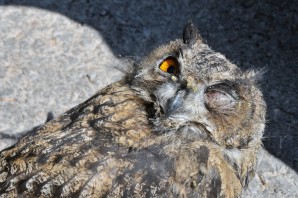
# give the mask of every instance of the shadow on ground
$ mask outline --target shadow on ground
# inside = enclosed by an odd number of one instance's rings
[[[262,85],[268,108],[268,123],[265,134],[264,143],[267,150],[282,160],[298,172],[298,120],[297,89],[298,60],[297,56],[298,48],[298,3],[294,1],[284,1],[280,2],[269,0],[260,2],[255,0],[227,1],[223,4],[219,1],[200,0],[160,1],[143,1],[131,0],[127,1],[107,0],[71,0],[67,1],[43,0],[39,1],[31,0],[0,0],[0,6],[11,5],[31,6],[48,10],[62,14],[82,24],[90,26],[99,31],[115,54],[125,56],[140,56],[158,45],[178,37],[185,23],[190,19],[199,27],[202,36],[213,49],[221,52],[242,68],[267,68],[267,72],[264,77]]]

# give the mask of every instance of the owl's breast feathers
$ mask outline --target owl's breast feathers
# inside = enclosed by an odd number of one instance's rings
[[[109,86],[81,104],[68,111],[56,119],[47,123],[36,132],[28,135],[16,145],[1,152],[0,157],[0,197],[57,197],[61,196],[74,197],[168,197],[185,196],[190,197],[213,197],[234,197],[239,195],[242,187],[241,182],[246,175],[242,175],[242,168],[235,167],[236,162],[230,163],[222,149],[214,144],[198,140],[183,140],[177,138],[175,134],[154,134],[148,116],[148,105],[141,99],[136,94],[123,80]]]

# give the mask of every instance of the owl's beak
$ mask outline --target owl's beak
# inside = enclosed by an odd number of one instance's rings
[[[176,111],[180,110],[182,107],[183,103],[183,99],[186,93],[186,91],[184,90],[179,90],[176,95],[172,98],[168,100],[167,104],[167,108],[165,110],[165,116],[168,117],[173,113]]]

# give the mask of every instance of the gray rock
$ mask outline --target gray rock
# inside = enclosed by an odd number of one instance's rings
[[[261,198],[268,197],[272,198],[291,197],[298,197],[298,177],[297,173],[287,166],[281,161],[270,154],[266,150],[262,149],[261,150],[258,156],[258,161],[256,174],[246,190],[243,194],[243,197],[248,197]]]
[[[48,112],[52,112],[57,116],[72,107],[82,102],[97,91],[113,81],[119,80],[121,73],[112,67],[120,64],[118,58],[114,56],[100,34],[91,28],[76,23],[61,15],[37,9],[24,7],[16,7],[0,6],[0,38],[4,44],[0,44],[0,50],[6,58],[0,60],[1,69],[0,88],[0,132],[7,133],[11,135],[21,133],[44,123]],[[0,150],[9,145],[8,143],[1,143]],[[93,76],[90,80],[88,76]]]

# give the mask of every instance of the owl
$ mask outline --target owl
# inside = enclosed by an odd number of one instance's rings
[[[255,70],[243,71],[225,58],[222,54],[213,51],[201,38],[196,27],[189,22],[184,29],[182,37],[158,48],[142,59],[131,62],[127,73],[123,79],[108,86],[89,99],[66,112],[23,138],[15,145],[2,151],[0,155],[0,197],[165,197],[239,197],[253,175],[256,162],[256,155],[260,147],[265,124],[265,116],[266,106],[261,92],[257,85],[260,74]]]

